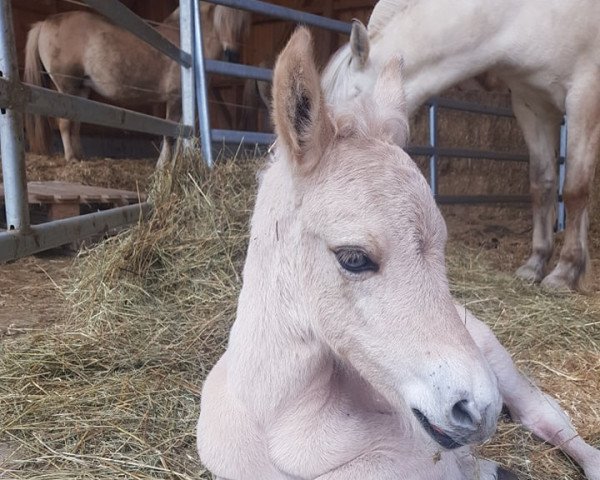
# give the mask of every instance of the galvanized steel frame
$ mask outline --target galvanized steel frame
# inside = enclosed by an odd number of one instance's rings
[[[197,0],[180,0],[180,24],[181,48],[174,45],[116,0],[83,0],[89,5],[108,17],[117,24],[127,29],[181,65],[182,99],[182,125],[167,120],[21,83],[18,75],[12,18],[11,1],[0,1],[0,144],[4,185],[7,231],[0,233],[0,263],[75,241],[133,223],[146,216],[152,207],[148,202],[98,212],[62,220],[31,226],[29,216],[24,150],[23,112],[66,118],[73,120],[136,131],[181,138],[187,141],[193,137],[195,125],[194,101],[193,36],[195,30],[193,8]]]
[[[432,191],[438,203],[460,203],[471,204],[494,203],[522,203],[530,201],[529,196],[517,195],[439,196],[438,191],[438,178],[437,163],[440,157],[464,158],[524,162],[528,161],[528,155],[515,153],[445,148],[439,146],[437,138],[437,115],[440,108],[450,109],[473,113],[503,117],[513,117],[512,110],[505,108],[484,106],[476,103],[436,97],[427,102],[429,121],[429,146],[409,146],[406,151],[412,155],[429,156],[429,180]],[[257,0],[205,0],[213,3],[318,27],[345,34],[351,34],[351,24],[330,19]],[[214,129],[209,128],[208,102],[199,98],[198,107],[206,121],[202,131],[208,132],[201,136],[204,152],[211,152],[212,143],[235,143],[267,145],[274,141],[276,135],[260,132]],[[196,65],[204,65],[205,72],[266,81],[272,81],[272,70],[253,66],[232,64],[214,60],[205,60],[203,49],[195,48]],[[565,210],[562,198],[562,186],[564,182],[566,150],[566,124],[563,124],[561,136],[561,162],[560,160],[557,231],[565,228]],[[207,77],[198,75],[198,92],[207,92]],[[210,163],[212,165],[212,154],[209,154]]]

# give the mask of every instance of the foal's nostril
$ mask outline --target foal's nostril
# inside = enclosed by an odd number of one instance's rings
[[[475,408],[474,402],[464,399],[456,403],[452,408],[451,415],[453,422],[456,427],[471,429],[478,429],[481,422],[481,413]]]

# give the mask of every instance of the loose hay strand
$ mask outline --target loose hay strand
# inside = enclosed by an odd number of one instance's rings
[[[211,478],[199,463],[195,448],[195,429],[202,380],[223,350],[236,307],[240,276],[248,239],[248,220],[254,197],[256,171],[261,161],[223,161],[212,172],[204,168],[197,153],[188,153],[177,159],[172,171],[156,175],[151,192],[155,207],[150,219],[80,255],[65,291],[65,324],[0,342],[0,478],[105,479],[174,479]],[[448,252],[449,270],[455,296],[494,328],[521,368],[568,409],[582,436],[597,446],[600,442],[600,347],[599,300],[594,297],[572,296],[557,298],[496,271],[486,262],[485,253],[453,245]],[[534,440],[522,428],[502,423],[497,436],[482,448],[482,454],[519,471],[522,479],[538,480],[582,478],[570,461],[549,446]]]

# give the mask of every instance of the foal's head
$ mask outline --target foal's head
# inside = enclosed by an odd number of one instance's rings
[[[274,121],[278,136],[274,162],[263,180],[253,222],[261,222],[273,232],[268,249],[270,258],[280,257],[281,271],[268,274],[281,276],[282,298],[300,299],[289,315],[289,331],[303,331],[306,341],[317,341],[340,362],[358,371],[396,410],[413,412],[424,428],[441,446],[450,447],[483,440],[493,432],[500,405],[495,380],[457,313],[447,285],[444,255],[446,227],[425,180],[409,156],[398,145],[404,144],[408,131],[401,78],[401,63],[397,58],[388,62],[377,79],[372,94],[363,95],[334,114],[326,107],[313,59],[310,33],[302,28],[297,30],[278,60],[274,75]]]

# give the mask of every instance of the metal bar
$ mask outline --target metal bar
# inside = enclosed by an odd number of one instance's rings
[[[496,116],[513,118],[514,115],[511,109],[507,108],[486,106],[471,102],[439,97],[433,97],[426,102],[429,105],[436,103],[438,107],[473,113],[477,113]]]
[[[0,108],[17,109],[23,109],[29,113],[69,119],[99,125],[174,137],[189,137],[193,135],[193,131],[191,127],[126,109],[109,105],[79,97],[65,94],[39,87],[22,84],[16,86],[5,79],[0,78]]]
[[[213,129],[211,135],[214,142],[222,143],[239,144],[268,145],[272,144],[275,141],[276,135],[272,133],[266,133],[247,131]]]
[[[436,202],[440,204],[478,204],[501,203],[528,203],[531,201],[529,196],[525,195],[475,195],[471,196],[459,195],[454,195],[450,196],[444,195],[438,195],[436,198]]]
[[[0,264],[8,261],[60,246],[68,243],[86,238],[98,233],[106,232],[119,227],[134,223],[145,217],[149,213],[151,206],[147,203],[142,203],[64,219],[32,226],[29,232],[24,233],[10,232],[0,232]]]
[[[195,131],[195,106],[194,83],[194,70],[193,66],[189,67],[181,66],[181,73],[182,95],[181,99],[182,105],[182,121],[184,125],[191,127],[193,132]],[[194,39],[194,34],[193,7],[192,0],[180,0],[180,41],[182,50],[190,55],[192,59]],[[188,146],[192,143],[186,140]]]
[[[464,149],[442,148],[437,147],[437,157],[451,157],[460,158],[483,159],[505,161],[528,162],[528,155],[515,153]],[[410,146],[405,149],[408,154],[415,156],[432,156],[435,150],[429,146]]]
[[[558,195],[557,218],[556,231],[563,231],[566,227],[566,212],[563,195],[564,189],[564,184],[566,176],[567,148],[568,132],[567,117],[565,115],[561,124],[560,137],[559,159],[558,164]]]
[[[351,32],[351,24],[349,23],[331,19],[308,13],[298,11],[258,0],[210,0],[211,3],[222,5],[278,18],[325,29],[349,35]]]
[[[190,54],[181,50],[144,21],[125,6],[119,0],[81,0],[86,4],[105,16],[117,25],[129,31],[145,42],[180,64],[186,67],[191,67],[192,63],[192,58]]]
[[[432,149],[432,154],[429,159],[430,189],[435,197],[438,193],[437,168],[437,108],[436,103],[432,103],[429,107],[429,142]]]
[[[29,227],[29,216],[25,161],[24,156],[24,143],[23,116],[22,112],[14,109],[2,109],[0,116],[0,144],[5,197],[5,207],[7,226],[8,230],[27,231]],[[19,83],[18,71],[14,38],[11,1],[5,0],[0,3],[0,76],[4,77],[3,82],[14,85]]]
[[[248,65],[236,64],[216,60],[206,59],[205,64],[206,72],[213,73],[241,78],[247,78],[272,82],[272,69],[263,68]]]
[[[207,78],[204,60],[204,53],[200,7],[200,0],[194,0],[194,64],[196,79],[196,97],[198,104],[198,109],[199,125],[202,151],[205,163],[212,168],[213,163],[211,139],[210,120],[208,102],[208,88]]]

